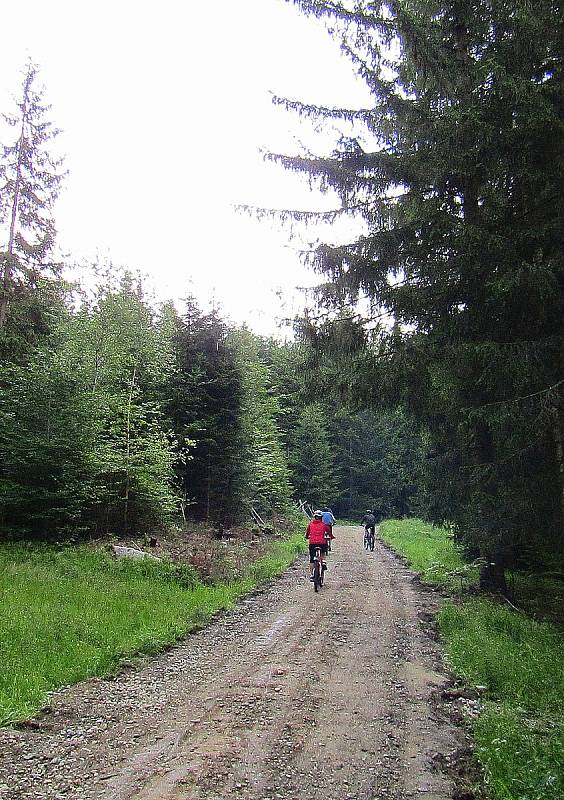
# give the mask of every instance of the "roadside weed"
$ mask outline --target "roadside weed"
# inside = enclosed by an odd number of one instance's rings
[[[523,709],[516,708],[505,702],[486,702],[482,712],[473,725],[473,731],[476,742],[476,754],[483,767],[485,784],[491,796],[500,800],[560,800],[564,795],[564,725],[561,720],[548,717],[533,717]]]
[[[559,709],[564,716],[564,637],[552,624],[537,621],[515,612],[511,608],[485,599],[468,601],[461,605],[446,603],[439,612],[438,620],[441,633],[445,640],[447,659],[453,670],[471,685],[485,685],[491,697],[503,699],[536,713],[556,713]]]

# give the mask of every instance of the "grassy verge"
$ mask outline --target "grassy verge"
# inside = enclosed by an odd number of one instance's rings
[[[439,613],[438,620],[448,662],[453,672],[466,684],[486,687],[481,715],[470,723],[489,796],[498,800],[556,800],[564,796],[564,663],[564,637],[556,626],[517,613],[508,607],[488,599],[472,599],[462,602],[446,602]],[[447,531],[429,526],[416,520],[386,522],[382,527],[383,538],[404,555],[426,581],[448,586],[456,560],[460,558]]]
[[[240,596],[283,571],[304,548],[303,533],[273,544],[268,554],[251,565],[242,577],[229,583],[204,586],[190,567],[180,567],[164,562],[115,560],[105,552],[81,546],[61,548],[36,545],[0,545],[0,725],[6,725],[30,716],[44,704],[48,692],[88,677],[110,673],[123,661],[136,655],[154,653],[210,619],[217,611],[231,607]]]
[[[412,568],[419,573],[423,582],[443,588],[454,593],[464,590],[467,586],[476,584],[478,579],[478,569],[471,564],[465,562],[455,545],[451,534],[443,528],[439,528],[417,519],[408,519],[404,520],[387,520],[380,525],[379,531],[381,538],[397,552],[404,556]]]

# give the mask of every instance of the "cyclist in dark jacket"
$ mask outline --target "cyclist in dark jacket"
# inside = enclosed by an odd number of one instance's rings
[[[363,518],[361,523],[365,528],[366,530],[370,530],[374,533],[375,532],[376,518],[372,510],[368,509]]]

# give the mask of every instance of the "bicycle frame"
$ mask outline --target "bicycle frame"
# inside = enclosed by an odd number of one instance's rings
[[[374,550],[375,536],[375,530],[371,527],[365,526],[364,535],[364,545],[365,549],[369,549],[372,551]]]
[[[314,591],[317,593],[323,584],[323,569],[321,555],[321,551],[320,546],[316,547],[314,559],[313,564],[313,577]]]

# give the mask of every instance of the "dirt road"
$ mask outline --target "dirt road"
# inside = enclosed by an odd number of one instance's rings
[[[360,528],[338,528],[324,588],[318,595],[305,577],[304,559],[264,592],[250,598],[174,648],[111,681],[93,680],[60,692],[52,699],[51,710],[22,730],[0,732],[0,799],[97,800],[299,800],[317,795],[325,800],[397,800],[411,798],[443,800],[452,796],[448,778],[433,769],[433,755],[456,749],[458,732],[435,715],[430,695],[444,683],[437,644],[425,634],[419,620],[428,610],[429,597],[413,587],[411,574],[377,542],[375,553],[363,552]]]

